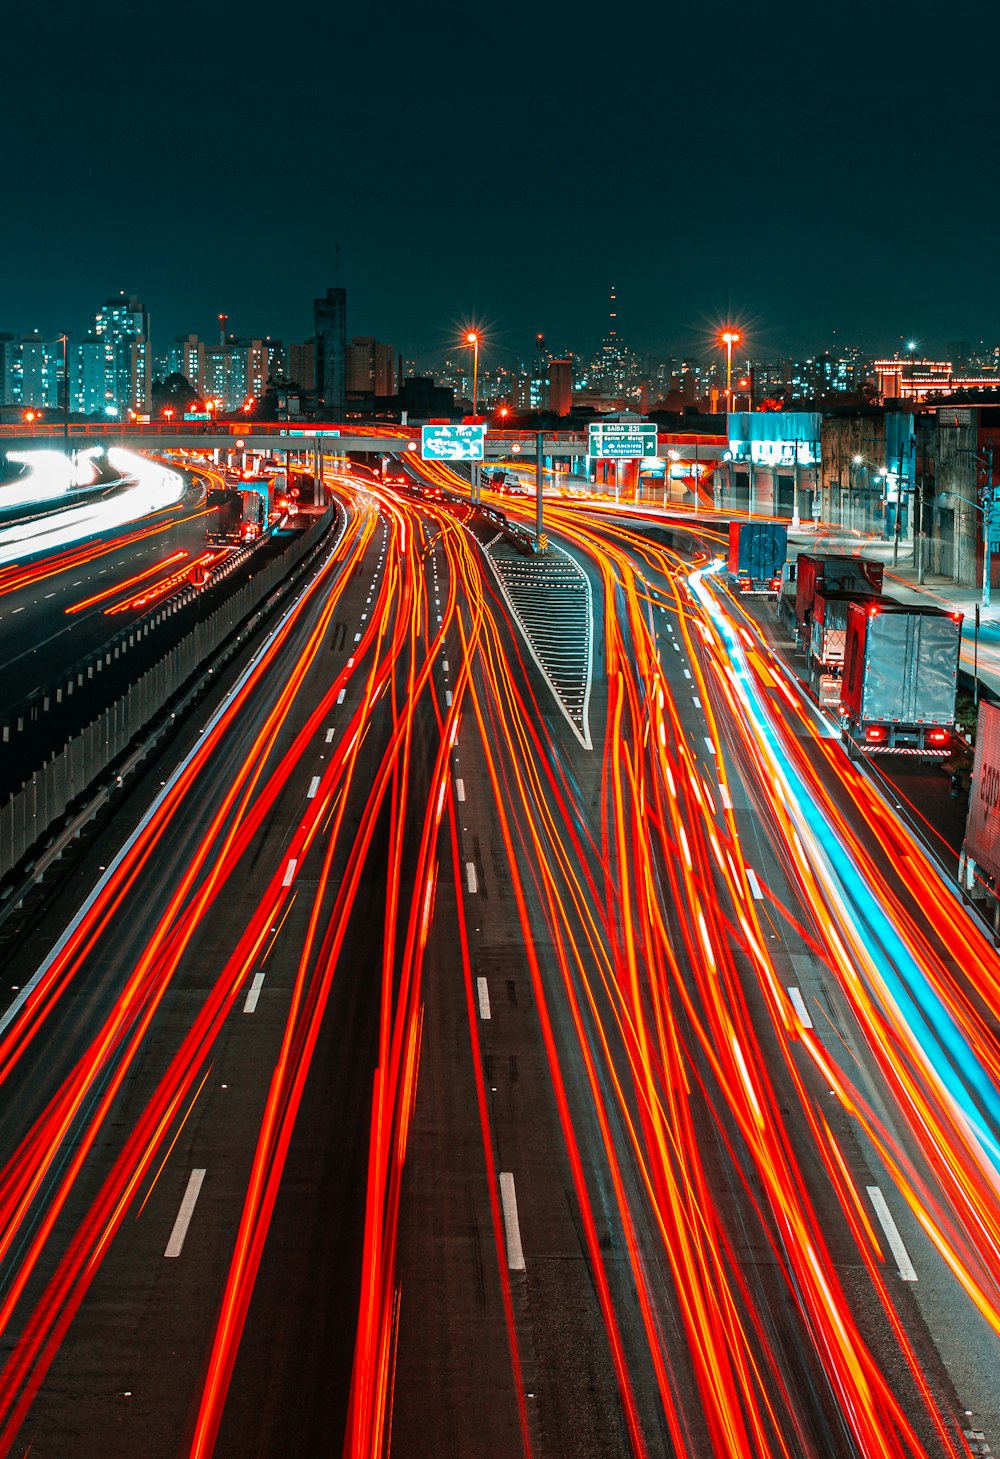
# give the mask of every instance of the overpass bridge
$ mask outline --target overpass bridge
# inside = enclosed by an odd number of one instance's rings
[[[137,451],[161,450],[287,452],[335,455],[350,453],[399,454],[420,452],[420,428],[407,426],[299,425],[289,422],[176,422],[159,420],[147,423],[68,422],[0,425],[0,452],[27,447],[57,448],[63,441],[73,451],[96,445],[114,445]],[[588,439],[586,431],[546,430],[542,431],[489,430],[485,437],[486,460],[514,460],[519,455],[535,457],[539,435],[545,458],[586,458]],[[673,451],[680,460],[719,461],[728,449],[728,440],[722,435],[700,436],[683,433],[658,433],[657,454],[661,459]]]

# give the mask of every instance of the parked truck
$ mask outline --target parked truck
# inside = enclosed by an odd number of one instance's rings
[[[930,607],[901,605],[881,598],[867,601],[859,599],[849,603],[841,695],[844,738],[850,754],[896,754],[945,758],[953,748],[962,615]]]
[[[823,589],[829,592],[849,592],[861,596],[877,596],[882,590],[884,567],[881,562],[850,555],[799,553],[797,560],[796,583],[796,630],[799,643],[808,648],[810,642],[813,601],[817,590]]]
[[[768,522],[746,522],[732,521],[729,527],[729,547],[728,570],[731,584],[742,594],[777,596],[781,587],[782,570],[787,557],[787,529],[784,525]]]
[[[831,589],[823,583],[816,587],[810,617],[810,630],[806,651],[810,688],[822,707],[839,707],[841,698],[841,685],[845,656],[849,604],[853,602],[872,602],[872,595]],[[892,599],[882,598],[883,603],[892,603]]]

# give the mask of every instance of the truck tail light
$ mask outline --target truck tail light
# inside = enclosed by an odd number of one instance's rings
[[[929,742],[933,744],[946,744],[950,737],[948,730],[931,730],[928,735]]]
[[[866,741],[875,743],[883,741],[886,736],[886,729],[882,726],[869,726],[866,730]]]
[[[752,579],[748,577],[739,579],[739,588],[741,592],[748,592],[752,587]]]
[[[771,578],[770,586],[772,591],[778,591],[781,587],[782,580],[781,575],[777,575]]]

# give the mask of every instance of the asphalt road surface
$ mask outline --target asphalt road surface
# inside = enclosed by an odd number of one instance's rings
[[[894,811],[847,761],[826,723],[703,564],[699,540],[553,507],[551,556],[519,560],[491,526],[458,524],[445,503],[340,482],[341,530],[297,602],[191,723],[4,943],[0,1131],[0,1452],[37,1456],[314,1455],[953,1455],[998,1436],[995,957]]]

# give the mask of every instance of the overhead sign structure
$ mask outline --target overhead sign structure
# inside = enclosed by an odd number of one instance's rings
[[[485,453],[485,426],[481,424],[457,425],[426,425],[422,427],[422,441],[421,454],[423,459],[441,461],[483,461]]]
[[[588,456],[601,459],[638,459],[657,456],[657,429],[655,425],[638,422],[593,422],[588,425]]]

